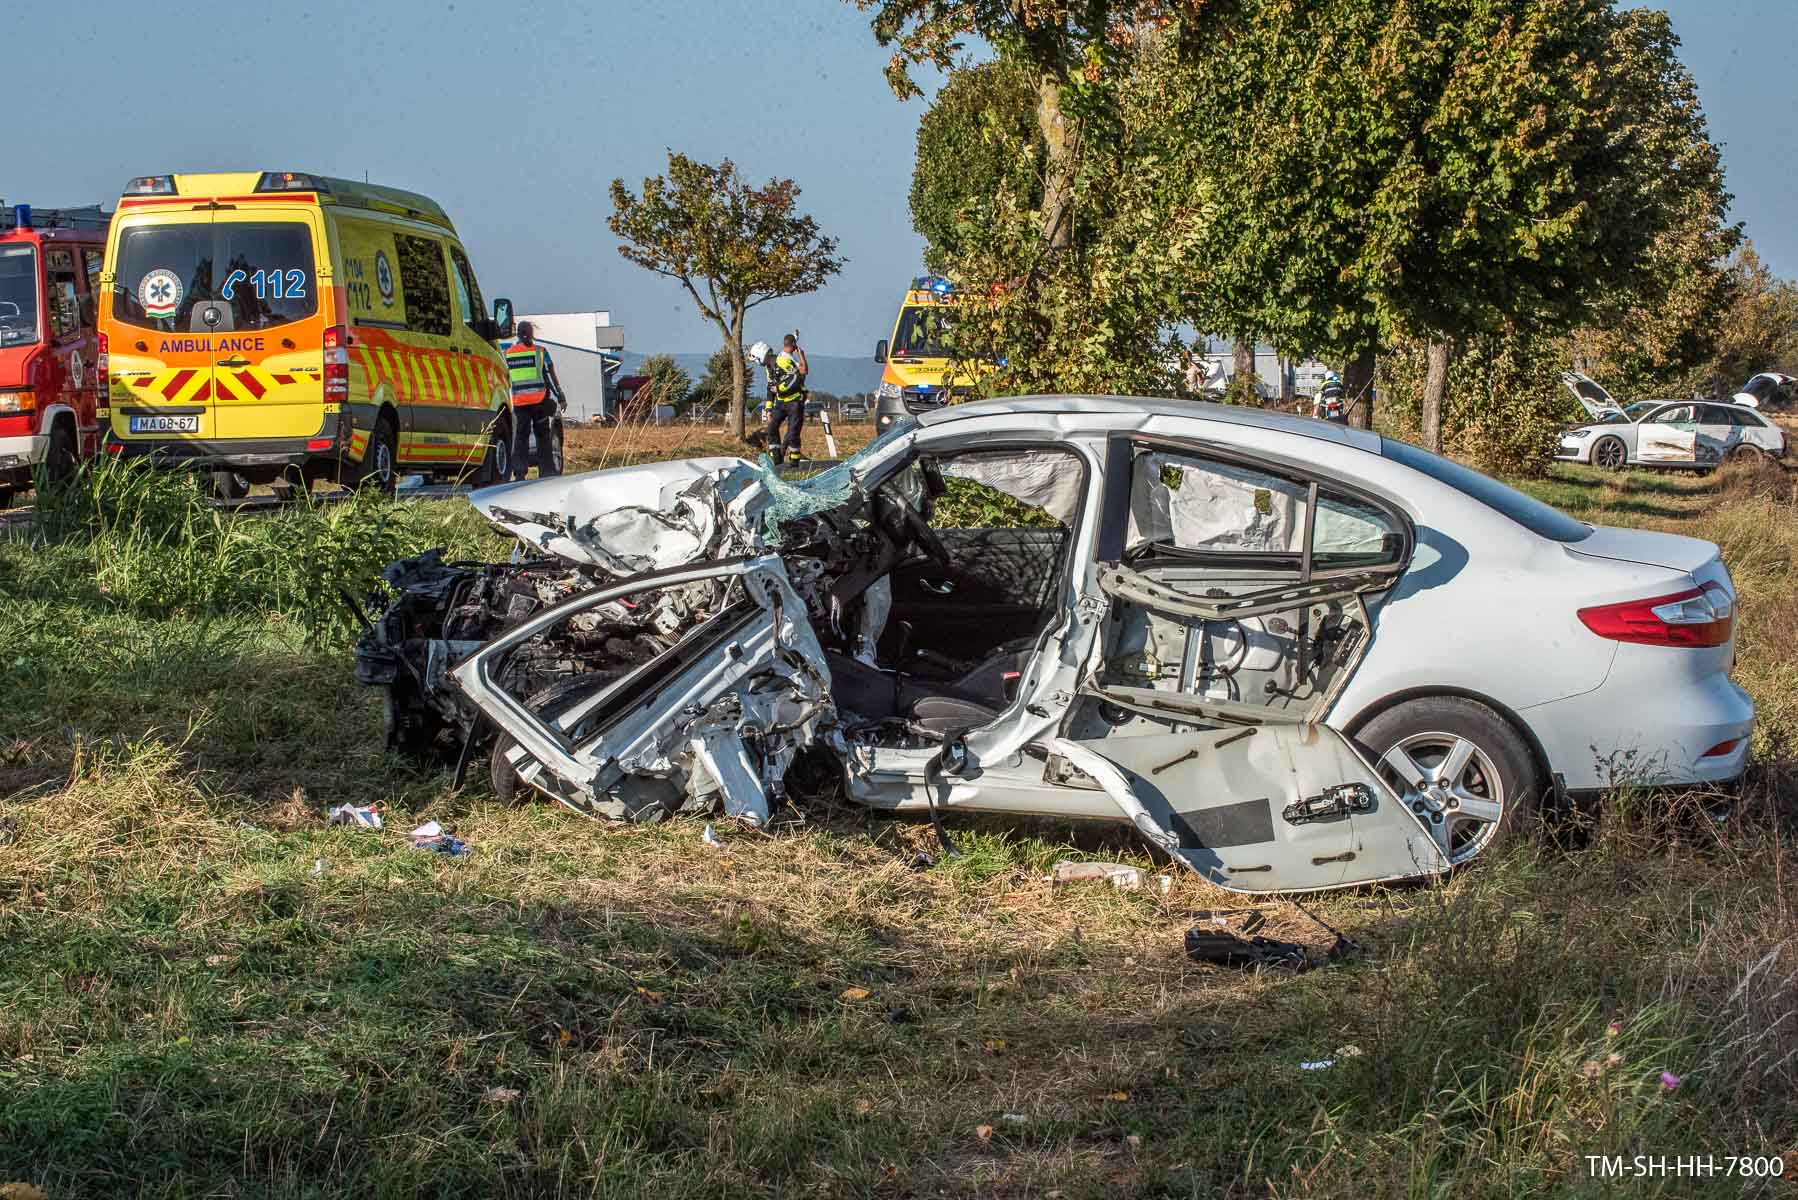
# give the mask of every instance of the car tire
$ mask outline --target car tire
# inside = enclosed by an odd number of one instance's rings
[[[1738,445],[1730,450],[1727,456],[1728,461],[1751,466],[1758,465],[1765,457],[1764,451],[1759,447],[1750,443],[1744,443]]]
[[[489,779],[495,797],[502,805],[513,806],[534,800],[535,792],[523,783],[505,756],[515,743],[508,733],[500,732],[496,738],[489,755]]]
[[[509,477],[512,442],[512,426],[510,418],[503,413],[495,419],[489,429],[489,444],[476,479],[476,485],[483,487],[506,482]]]
[[[1354,736],[1402,800],[1424,821],[1454,868],[1503,849],[1531,829],[1539,812],[1543,779],[1529,745],[1512,723],[1485,704],[1460,696],[1430,696],[1402,702],[1372,717]],[[1443,775],[1452,754],[1462,763],[1452,779]]]
[[[79,465],[79,460],[74,429],[68,419],[60,419],[53,426],[45,456],[45,476],[50,484],[63,484],[73,478]]]
[[[1600,437],[1593,447],[1591,454],[1591,463],[1601,469],[1611,471],[1622,471],[1628,464],[1628,451],[1622,440],[1614,436],[1605,435]]]
[[[398,439],[397,428],[391,416],[383,414],[377,421],[369,437],[362,462],[357,471],[358,486],[368,488],[383,496],[392,496],[395,492],[398,480]]]

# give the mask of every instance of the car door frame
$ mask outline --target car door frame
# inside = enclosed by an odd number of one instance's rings
[[[1667,466],[1690,466],[1699,464],[1698,448],[1699,428],[1697,403],[1692,401],[1669,401],[1645,416],[1636,428],[1636,461],[1644,465]],[[1682,455],[1675,451],[1650,450],[1648,443],[1658,428],[1685,433],[1670,422],[1659,420],[1664,414],[1677,411],[1682,408],[1692,409],[1691,452]]]
[[[1053,742],[1053,755],[1108,796],[1147,840],[1218,887],[1245,892],[1318,889],[1443,873],[1449,865],[1428,831],[1347,736],[1320,723],[1362,662],[1377,632],[1367,599],[1398,585],[1418,545],[1415,525],[1400,507],[1365,488],[1309,466],[1193,439],[1123,430],[1109,437],[1096,581],[1111,602],[1123,595],[1147,609],[1156,601],[1187,618],[1213,612],[1281,611],[1325,598],[1353,600],[1364,631],[1335,679],[1301,713],[1148,689],[1117,690],[1097,684],[1093,659],[1103,642],[1104,626],[1096,632],[1080,687],[1086,695],[1170,723],[1169,733],[1080,741],[1064,736]],[[1173,594],[1156,598],[1156,581],[1125,563],[1138,454],[1157,450],[1257,471],[1306,488],[1302,540],[1291,578],[1248,595],[1217,599]],[[1338,494],[1378,510],[1403,537],[1397,554],[1388,563],[1320,568],[1316,564],[1316,522],[1320,495]],[[1219,567],[1273,572],[1290,552],[1224,551],[1208,557]],[[1206,825],[1257,831],[1230,847],[1192,841]],[[1313,818],[1307,806],[1340,790],[1357,807]],[[1239,788],[1260,782],[1267,794],[1204,793],[1208,780],[1228,778]],[[1244,765],[1257,752],[1276,764],[1259,777]],[[1205,797],[1180,809],[1171,795]],[[1182,720],[1202,722],[1209,728],[1182,727]]]

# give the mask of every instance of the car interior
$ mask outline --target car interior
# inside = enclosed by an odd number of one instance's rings
[[[1184,699],[1216,706],[1301,712],[1315,704],[1350,671],[1369,632],[1358,594],[1386,586],[1408,556],[1410,536],[1403,522],[1370,499],[1194,449],[1143,442],[1129,447],[1129,511],[1118,560],[1133,582],[1133,595],[1115,597],[1096,683],[1115,699],[1083,702],[1069,732],[1083,738],[1166,732],[1169,722],[1116,703],[1116,698],[1177,694]]]
[[[1069,540],[1084,482],[1084,465],[1072,451],[1034,447],[984,450],[916,458],[874,490],[869,507],[869,527],[902,546],[877,557],[878,579],[840,575],[833,591],[854,591],[864,608],[885,604],[887,609],[869,653],[856,654],[852,640],[826,627],[822,630],[837,706],[854,731],[884,743],[906,744],[989,723],[1010,705],[1034,645],[1058,614]]]

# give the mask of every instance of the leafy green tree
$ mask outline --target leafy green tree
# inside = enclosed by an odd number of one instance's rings
[[[746,369],[742,347],[746,311],[771,299],[809,293],[821,287],[843,267],[835,239],[822,234],[815,220],[797,210],[800,188],[791,180],[776,178],[757,186],[742,178],[729,159],[714,167],[670,151],[668,175],[644,178],[641,194],[634,194],[617,178],[610,187],[614,211],[608,226],[622,240],[618,252],[628,260],[683,284],[702,314],[716,325],[731,361],[730,422],[736,436],[744,436]]]
[[[640,370],[648,380],[649,393],[656,405],[668,405],[678,409],[688,401],[693,389],[691,376],[671,355],[658,354],[645,357]]]
[[[1748,242],[1743,244],[1729,266],[1732,300],[1719,323],[1715,359],[1709,371],[1711,388],[1719,395],[1731,395],[1753,374],[1770,369],[1791,373],[1798,369],[1798,285],[1775,276]]]
[[[1436,365],[1424,404],[1439,407],[1452,346],[1475,336],[1572,329],[1608,299],[1641,288],[1656,237],[1679,223],[1689,192],[1722,193],[1714,152],[1664,14],[1613,11],[1607,0],[1448,0],[1394,4],[1379,0],[1248,0],[1235,9],[1228,63],[1201,62],[1179,117],[1195,129],[1194,155],[1203,162],[1205,229],[1200,239],[1214,304],[1280,341],[1330,353],[1363,372],[1376,351],[1403,335],[1429,340]],[[1267,89],[1265,79],[1303,82]]]
[[[1040,164],[1047,149],[1036,122],[1037,89],[1029,71],[1002,59],[953,71],[920,122],[910,200],[913,226],[926,241],[925,263],[934,272],[950,272],[964,249],[965,231],[981,227],[995,198],[1004,189],[1011,189],[1033,209],[1041,202]]]
[[[695,392],[709,405],[728,401],[732,384],[732,361],[730,351],[722,347],[709,356],[704,373],[696,386]]]
[[[1044,244],[1054,250],[1072,244],[1077,204],[1076,169],[1089,130],[1078,91],[1103,80],[1108,58],[1127,50],[1148,30],[1202,6],[1195,0],[847,0],[863,12],[873,12],[872,29],[879,44],[895,48],[886,73],[890,86],[902,99],[921,93],[909,72],[924,63],[948,72],[960,65],[970,35],[997,47],[1001,60],[1025,73],[1036,94],[1035,119],[1044,147],[1038,228]]]

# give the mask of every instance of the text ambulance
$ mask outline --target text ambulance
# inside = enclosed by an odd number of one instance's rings
[[[403,472],[503,478],[510,435],[509,384],[497,339],[510,334],[510,302],[499,299],[490,318],[467,255],[445,211],[424,196],[396,189],[305,174],[263,173],[148,176],[132,181],[119,205],[106,252],[100,314],[101,348],[108,384],[103,420],[106,453],[203,465],[226,496],[279,478],[332,479],[390,489]]]

